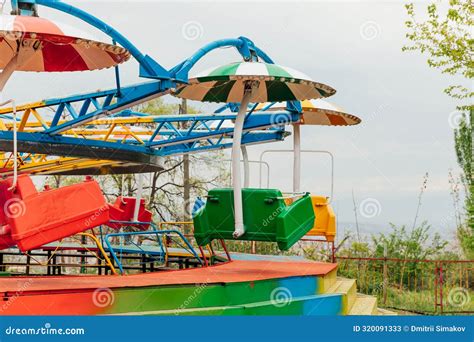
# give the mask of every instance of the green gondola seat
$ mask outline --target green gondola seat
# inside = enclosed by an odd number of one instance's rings
[[[306,194],[291,204],[287,205],[282,197],[281,191],[273,189],[242,189],[245,234],[236,240],[276,242],[281,250],[287,250],[304,236],[314,226],[315,218],[310,195]],[[201,246],[208,245],[213,239],[233,239],[234,225],[233,189],[214,189],[209,191],[206,204],[194,214],[194,233],[197,243]]]

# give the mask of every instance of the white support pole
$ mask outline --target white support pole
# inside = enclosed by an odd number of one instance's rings
[[[293,192],[298,193],[300,192],[301,166],[301,143],[300,124],[293,124],[294,149],[294,154],[293,177]]]
[[[232,159],[232,185],[234,193],[234,214],[235,220],[234,225],[235,229],[233,234],[234,238],[238,238],[245,233],[243,218],[242,187],[240,168],[240,162],[241,144],[243,128],[247,112],[247,107],[250,101],[252,93],[249,91],[244,94],[237,117],[235,121],[231,159]]]
[[[133,221],[136,222],[138,222],[138,218],[140,206],[141,198],[142,200],[143,188],[143,173],[140,173],[138,176],[138,186],[137,190],[136,201],[134,211]]]
[[[18,153],[17,132],[17,113],[16,104],[14,100],[11,100],[11,102],[13,110],[13,146],[14,176],[12,185],[10,189],[8,190],[14,190],[16,187],[18,179]]]
[[[250,178],[249,172],[250,174],[249,165],[249,159],[247,149],[245,145],[241,146],[242,155],[244,167],[244,188],[248,188],[250,183],[250,181],[249,176]]]

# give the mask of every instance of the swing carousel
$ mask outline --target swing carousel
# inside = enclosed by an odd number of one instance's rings
[[[300,190],[301,158],[300,125],[347,126],[359,124],[361,119],[322,99],[336,94],[334,89],[294,69],[278,65],[247,37],[213,41],[168,71],[152,57],[143,53],[118,31],[89,13],[63,2],[47,0],[12,0],[12,15],[3,15],[0,20],[0,91],[7,85],[8,79],[24,72],[72,72],[114,68],[115,88],[20,105],[13,100],[6,101],[0,110],[0,149],[2,153],[0,200],[3,209],[0,213],[0,293],[4,296],[0,315],[85,315],[108,314],[149,315],[315,315],[380,314],[375,298],[357,294],[355,280],[337,278],[337,264],[308,261],[297,257],[230,253],[225,241],[274,242],[282,252],[288,250],[304,237],[312,236],[333,244],[336,236],[336,219],[328,198]],[[216,151],[231,149],[232,187],[211,189],[204,200],[195,201],[192,223],[155,221],[143,198],[143,180],[146,173],[163,170],[163,159],[170,156]],[[247,149],[252,145],[282,141],[292,134],[294,141],[293,160],[294,164],[293,193],[284,193],[277,189],[249,188],[249,163]],[[155,116],[133,110],[137,105],[168,94],[184,99],[226,104],[212,113]],[[137,196],[119,195],[113,203],[108,203],[98,182],[89,175],[138,175]],[[95,40],[39,16],[41,5],[75,17],[103,32],[111,39],[109,43]],[[233,47],[242,60],[194,74],[194,65],[212,51],[224,47]],[[85,181],[73,185],[38,191],[33,180],[38,175],[84,175]],[[129,85],[121,85],[120,65],[133,57],[139,64],[139,77],[147,81]],[[243,156],[244,177],[239,169]]]

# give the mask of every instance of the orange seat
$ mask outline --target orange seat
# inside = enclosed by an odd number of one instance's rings
[[[109,204],[110,212],[110,221],[118,221],[129,222],[133,221],[134,213],[136,202],[136,197],[125,197],[119,196],[113,205]],[[145,200],[140,198],[140,203],[138,217],[138,222],[151,222],[152,218],[152,214],[151,211],[147,210],[145,206]],[[111,222],[105,224],[114,229],[119,229],[124,226],[133,226],[138,228],[142,230],[147,230],[151,224],[135,224],[131,225]]]
[[[333,210],[326,197],[318,196],[312,196],[312,202],[315,215],[316,218],[314,227],[306,234],[309,236],[321,236],[325,237],[327,241],[332,242],[334,241],[336,233],[336,218]]]
[[[28,251],[97,226],[103,224],[109,220],[109,209],[99,186],[94,180],[88,180],[82,183],[47,191],[37,192],[35,187],[29,176],[23,175],[18,178],[18,184],[13,191],[8,191],[8,187],[11,183],[11,179],[0,183],[7,183],[0,185],[0,199],[4,200],[9,197],[5,202],[0,203],[6,206],[4,218],[10,229],[9,235],[22,251]]]

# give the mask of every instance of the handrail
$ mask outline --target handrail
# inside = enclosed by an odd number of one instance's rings
[[[107,246],[115,261],[119,267],[121,273],[123,276],[124,271],[121,263],[117,257],[115,250],[111,244],[109,239],[113,237],[120,237],[140,235],[151,235],[153,234],[157,236],[157,240],[163,252],[166,256],[166,253],[161,240],[158,235],[177,234],[187,246],[190,250],[195,258],[198,260],[201,265],[203,265],[203,262],[189,242],[182,233],[176,230],[157,230],[156,225],[150,222],[145,223],[154,226],[154,231],[138,232],[128,232],[107,234],[104,239]],[[111,221],[112,223],[131,224],[129,225],[138,224],[144,224],[144,222],[133,222],[115,221]]]
[[[253,164],[260,164],[260,170],[262,165],[266,166],[267,172],[267,182],[266,186],[267,188],[269,187],[270,171],[270,166],[268,162],[262,161],[252,160],[248,160],[248,163]],[[262,188],[262,178],[260,173],[259,182],[259,188]],[[229,159],[224,159],[221,161],[226,162],[230,162],[233,160]],[[204,160],[211,160],[211,158],[201,158]],[[245,162],[243,161],[245,160],[240,160],[241,163]]]
[[[334,156],[330,151],[322,150],[301,150],[302,153],[320,153],[329,155],[331,160],[331,195],[329,199],[328,204],[331,204],[333,199],[334,193]],[[280,153],[289,152],[293,154],[294,150],[290,150],[276,149],[274,150],[266,150],[261,153],[259,161],[262,162],[263,160],[264,155],[268,153]],[[260,165],[259,174],[261,180],[262,174],[262,169]]]
[[[78,233],[77,235],[91,238],[96,244],[99,250],[102,254],[107,265],[111,270],[111,272],[115,275],[117,275],[117,272],[110,259],[103,248],[102,244],[101,243],[97,237],[89,233]],[[45,266],[45,267],[49,265],[49,263],[61,249],[64,242],[64,240],[61,240],[52,253],[46,261],[47,262],[42,262],[31,256],[30,256],[37,264],[41,266]],[[84,248],[88,251],[91,252],[88,248]],[[80,241],[80,245],[82,246],[83,245]],[[99,259],[100,259],[97,255],[95,256]]]
[[[194,222],[192,221],[179,221],[173,222],[169,221],[171,222],[159,222],[158,225],[159,229],[162,230],[162,227],[166,225],[194,225]],[[214,255],[212,249],[209,244],[205,246],[208,251],[210,256],[212,256]],[[167,264],[168,258],[168,249],[166,243],[164,245],[166,250],[166,254],[165,261]],[[203,257],[205,257],[204,255],[203,253]]]
[[[102,245],[97,237],[90,233],[80,233],[77,235],[88,237],[92,239],[96,244],[99,250],[102,254],[107,265],[111,270],[111,272],[115,275],[117,275],[117,272],[110,259],[104,249]]]
[[[291,199],[308,195],[311,194],[308,192],[284,192],[281,194],[286,195],[290,195],[288,196],[275,197],[275,199],[283,199],[283,200],[287,199]]]

